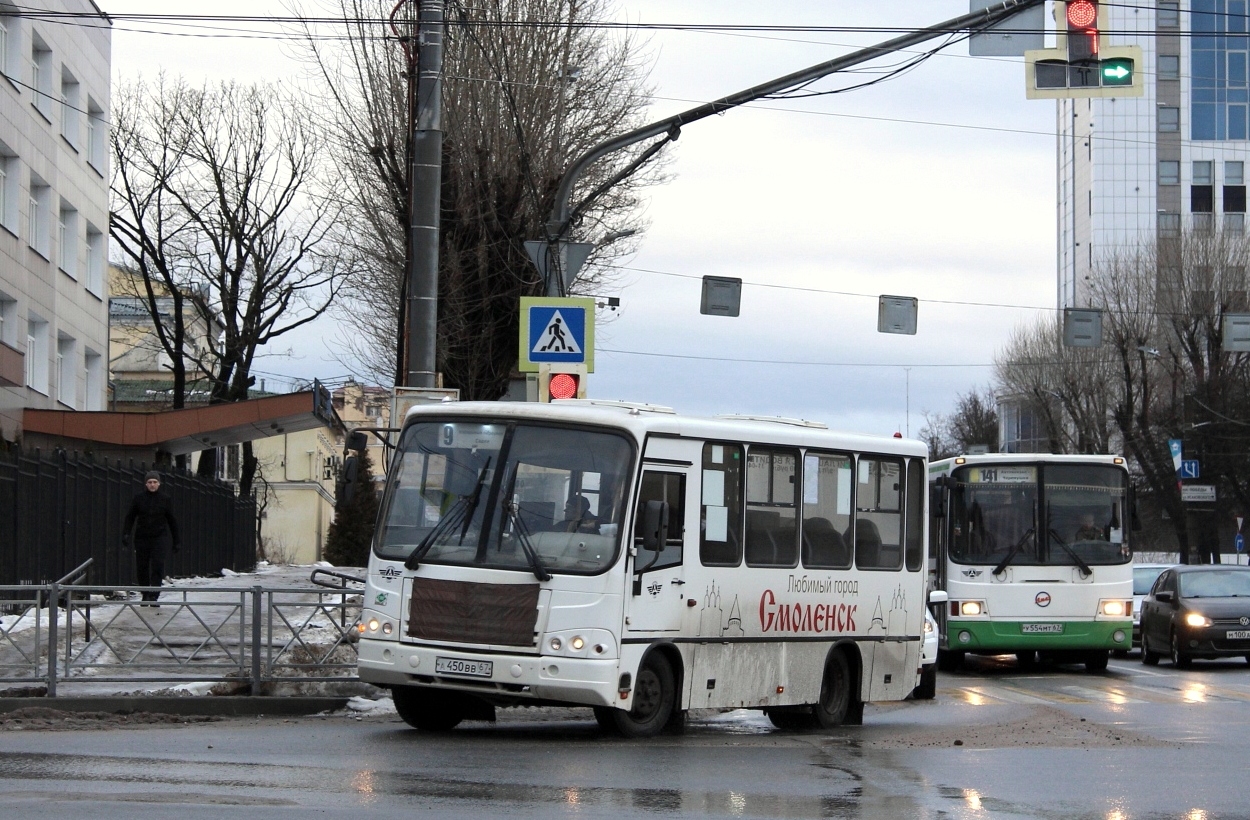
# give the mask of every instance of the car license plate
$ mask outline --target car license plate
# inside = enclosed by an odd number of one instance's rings
[[[1059,634],[1063,633],[1063,623],[1026,623],[1021,626],[1022,633],[1027,634]]]
[[[1226,640],[1250,640],[1250,630],[1231,630],[1226,632]]]
[[[493,662],[489,661],[457,659],[456,658],[436,657],[435,666],[436,673],[489,678],[493,673]]]

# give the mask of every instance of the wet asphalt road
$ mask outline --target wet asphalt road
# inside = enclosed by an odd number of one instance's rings
[[[496,724],[467,724],[447,736],[427,736],[409,730],[393,715],[338,714],[304,718],[235,718],[188,724],[151,724],[130,728],[76,721],[72,730],[8,723],[0,733],[0,818],[210,818],[383,817],[652,818],[675,817],[784,818],[1045,818],[1123,820],[1247,818],[1250,809],[1250,663],[1228,661],[1196,664],[1189,670],[1144,667],[1134,658],[1114,660],[1107,675],[1090,675],[1073,666],[1020,671],[1008,660],[974,660],[965,671],[940,676],[937,700],[868,707],[864,726],[823,733],[777,732],[759,713],[702,714],[692,720],[685,735],[629,742],[602,734],[587,710],[506,710]]]

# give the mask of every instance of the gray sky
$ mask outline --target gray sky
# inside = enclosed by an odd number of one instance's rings
[[[919,432],[923,412],[949,413],[958,394],[990,383],[993,358],[1015,327],[1055,308],[1055,103],[1025,100],[1022,60],[969,57],[962,42],[888,82],[842,94],[757,104],[689,125],[670,149],[672,181],[647,191],[648,230],[609,295],[621,297],[620,310],[600,317],[590,395],[666,404],[684,412],[777,415],[821,420],[836,427],[871,433]],[[648,31],[657,119],[896,35],[891,33]],[[617,20],[628,22],[921,28],[967,12],[968,0],[771,0],[619,0]],[[281,40],[172,36],[168,27],[119,20],[113,38],[114,80],[163,71],[198,78],[253,80],[300,77],[302,69]],[[272,373],[329,378],[346,374],[325,345],[336,331],[323,325],[294,340],[298,358],[266,358],[257,366]],[[742,316],[730,318],[699,315],[700,277],[710,274],[744,279]],[[877,333],[877,298],[881,293],[919,298],[919,330],[915,337]],[[285,14],[282,0],[181,0],[178,13]],[[107,13],[169,13],[166,0],[98,0]],[[870,77],[845,75],[818,82],[816,90],[836,89]],[[186,34],[212,33],[182,26]]]

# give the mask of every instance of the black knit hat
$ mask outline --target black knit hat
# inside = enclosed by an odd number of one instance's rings
[[[159,472],[155,471],[148,471],[145,476],[145,482],[154,479],[160,482],[161,478]]]

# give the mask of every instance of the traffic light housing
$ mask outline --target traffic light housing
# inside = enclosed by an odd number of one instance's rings
[[[1145,91],[1136,69],[1142,62],[1142,50],[1136,46],[1106,46],[1104,31],[1107,13],[1100,0],[1056,0],[1055,16],[1058,27],[1056,48],[1026,51],[1026,98],[1064,98],[1141,96]]]
[[[562,399],[586,399],[587,367],[583,364],[540,364],[538,372],[538,401],[545,402]]]

